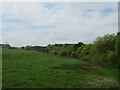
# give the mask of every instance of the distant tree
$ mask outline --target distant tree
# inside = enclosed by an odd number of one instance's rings
[[[71,44],[69,44],[65,43],[64,45],[64,49],[65,48]]]
[[[24,49],[24,47],[20,47],[23,49]]]
[[[32,46],[28,45],[24,48],[27,50],[31,50],[32,48]]]
[[[74,47],[74,51],[78,51],[76,50],[80,47],[85,43],[79,42],[77,43],[79,44],[75,44]]]
[[[50,44],[46,47],[52,49],[52,45]]]
[[[3,48],[11,49],[11,48],[10,44],[6,43],[7,44],[3,44]]]

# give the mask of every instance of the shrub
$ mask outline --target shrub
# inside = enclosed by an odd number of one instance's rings
[[[54,55],[57,55],[57,51],[54,51]]]
[[[115,50],[116,50],[116,55],[117,55],[118,65],[120,65],[120,32],[118,33],[118,35],[117,35],[117,40],[116,39]],[[120,67],[120,66],[119,67]]]
[[[77,57],[80,58],[82,57],[82,51],[85,45],[83,45],[77,49],[76,54]]]
[[[108,51],[107,56],[108,63],[113,64],[117,64],[116,52],[114,51]]]
[[[60,56],[67,56],[67,51],[66,50],[62,50],[61,49]]]
[[[79,42],[77,43],[79,44],[75,44],[74,47],[74,51],[78,51],[76,50],[80,47],[85,43]]]
[[[88,44],[84,46],[81,53],[83,55],[89,55],[92,45],[93,44]]]
[[[95,42],[94,40],[94,43],[90,51],[90,55],[92,58],[92,60],[93,62],[106,63],[104,62],[108,63],[107,60],[107,52],[110,51],[114,51],[115,49],[116,35],[114,34],[110,35],[108,34],[102,37],[98,37],[96,40]]]
[[[71,56],[71,54],[74,50],[73,45],[70,45],[66,47],[62,47],[60,51],[59,50],[59,55],[62,56]]]
[[[32,50],[32,47],[28,45],[28,46],[25,47],[26,50]]]
[[[92,46],[92,44],[86,44],[88,45],[83,45],[80,47],[78,49],[76,53],[76,55],[78,58],[82,58],[84,55],[84,58],[88,57],[88,56],[90,52],[90,50]]]
[[[104,53],[108,51],[109,50],[110,50],[114,51],[115,49],[116,35],[114,34],[110,35],[108,34],[102,37],[98,37],[96,40],[95,42],[94,40],[94,45],[95,43],[94,47],[98,52],[99,53]]]
[[[52,52],[51,50],[51,54],[56,55],[58,54],[57,51],[53,50]]]
[[[120,32],[118,32],[116,43],[115,47],[116,51],[117,59],[118,65],[117,63],[118,68],[118,72],[120,72]],[[120,84],[120,74],[118,74],[118,81]]]

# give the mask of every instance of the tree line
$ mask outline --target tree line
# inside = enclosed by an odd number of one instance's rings
[[[107,34],[102,37],[97,37],[95,41],[91,44],[84,44],[83,42],[79,42],[76,44],[67,44],[69,43],[62,44],[49,44],[49,45],[45,47],[39,46],[29,46],[25,47],[25,49],[30,50],[34,50],[44,52],[55,55],[61,56],[65,56],[70,57],[77,58],[81,60],[90,61],[96,63],[104,64],[108,64],[112,65],[117,66],[120,61],[119,57],[120,55],[120,50],[117,49],[120,49],[120,43],[119,38],[120,40],[120,35],[112,34]]]
[[[75,44],[70,44],[66,43],[64,44],[50,44],[46,46],[42,47],[44,46],[29,46],[29,45],[25,47],[21,47],[21,49],[28,50],[34,50],[36,51],[48,53],[53,55],[64,56],[75,58],[77,58],[81,60],[89,61],[95,63],[111,65],[116,66],[119,64],[120,64],[120,33],[117,34],[119,35],[113,34],[107,34],[101,37],[97,37],[94,42],[90,44],[86,44],[82,42],[79,42]],[[15,47],[10,47],[10,45],[6,45],[9,46],[9,49],[19,49]]]

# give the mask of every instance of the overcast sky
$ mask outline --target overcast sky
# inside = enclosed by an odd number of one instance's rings
[[[72,3],[74,2],[60,3],[62,2],[54,3],[53,2],[47,3],[27,3],[23,2],[25,3],[3,3],[2,11],[3,11],[0,15],[0,19],[2,19],[2,23],[1,21],[3,27],[2,31],[3,39],[2,43],[8,43],[12,46],[16,46],[37,45],[45,45],[57,43],[76,43],[80,41],[86,43],[92,43],[98,36],[102,36],[108,33],[110,34],[115,33],[118,31],[118,3],[101,2],[93,3],[95,2],[84,3],[80,2]]]

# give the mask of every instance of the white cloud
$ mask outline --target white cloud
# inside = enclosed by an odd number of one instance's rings
[[[117,14],[117,3],[4,3],[3,8],[3,15],[4,15],[3,19],[6,20],[10,19],[17,20],[22,20],[26,21],[26,23],[8,22],[7,21],[3,23],[5,25],[3,25],[5,29],[3,31],[3,43],[7,42],[14,46],[29,45],[27,44],[34,45],[46,45],[50,43],[75,43],[79,41],[81,41],[85,43],[90,43],[95,40],[96,36],[101,36],[107,33],[116,33],[118,29],[117,28],[117,19],[118,21]],[[55,28],[51,28],[37,29],[32,28],[29,26],[56,26]],[[108,10],[108,11],[106,11],[104,10]],[[109,10],[113,10],[111,11],[109,11]]]

